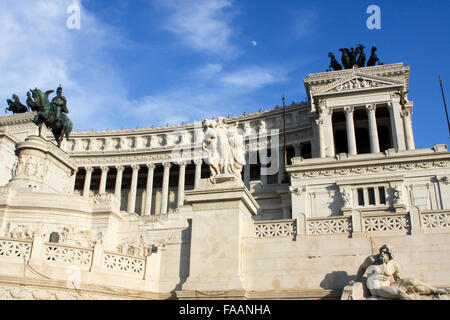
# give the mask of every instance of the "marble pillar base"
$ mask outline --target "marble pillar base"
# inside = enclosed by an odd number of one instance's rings
[[[191,249],[189,277],[181,289],[185,291],[197,290],[202,291],[229,290],[245,290],[245,282],[242,278],[242,269],[241,242],[244,237],[250,237],[254,232],[254,226],[252,216],[256,214],[259,206],[242,181],[229,181],[215,184],[204,178],[196,189],[186,192],[186,202],[192,206],[192,218]]]
[[[16,148],[16,153],[18,156],[18,161],[13,170],[13,177],[6,186],[17,191],[68,194],[73,194],[76,166],[67,154],[51,142],[37,136],[29,136],[26,140],[18,144]]]

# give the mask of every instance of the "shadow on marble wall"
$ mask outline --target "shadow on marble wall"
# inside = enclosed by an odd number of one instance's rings
[[[178,291],[182,290],[182,286],[186,281],[189,275],[190,258],[191,242],[192,219],[188,219],[188,228],[182,231],[181,240],[182,238],[182,243],[180,253],[180,261],[179,272],[180,282],[175,286],[174,291]]]
[[[356,274],[354,275],[350,275],[345,271],[333,271],[333,272],[326,274],[323,280],[321,281],[320,286],[321,288],[329,290],[335,290],[333,289],[341,290],[352,280],[356,280]]]

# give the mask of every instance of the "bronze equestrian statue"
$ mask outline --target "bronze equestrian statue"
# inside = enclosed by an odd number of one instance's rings
[[[62,94],[62,89],[60,85],[57,90],[57,96],[53,98],[50,103],[48,95],[55,91],[52,90],[44,92],[37,88],[31,91],[27,94],[28,98],[27,103],[30,109],[36,110],[36,114],[32,121],[39,127],[39,136],[41,136],[42,126],[45,124],[52,132],[59,148],[64,137],[68,139],[73,128],[73,124],[66,114],[69,113],[66,105],[67,101],[65,97]]]

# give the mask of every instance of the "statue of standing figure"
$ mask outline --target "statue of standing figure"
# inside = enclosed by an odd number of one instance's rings
[[[233,180],[242,181],[241,174],[242,169],[245,164],[245,152],[243,138],[237,131],[237,125],[232,126],[228,126],[225,118],[221,118],[211,120],[207,119],[203,121],[204,137],[202,142],[202,146],[206,163],[209,164],[211,173],[210,181],[214,183],[218,182],[222,178],[232,177]]]

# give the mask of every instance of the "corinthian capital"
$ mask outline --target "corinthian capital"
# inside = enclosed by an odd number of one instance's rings
[[[345,115],[353,115],[354,109],[354,107],[352,106],[346,106],[348,107],[344,107],[344,109]]]
[[[367,112],[374,112],[376,110],[376,106],[373,104],[367,104],[365,107]]]
[[[411,111],[406,109],[404,109],[401,111],[401,115],[404,117],[410,117],[411,115]]]

